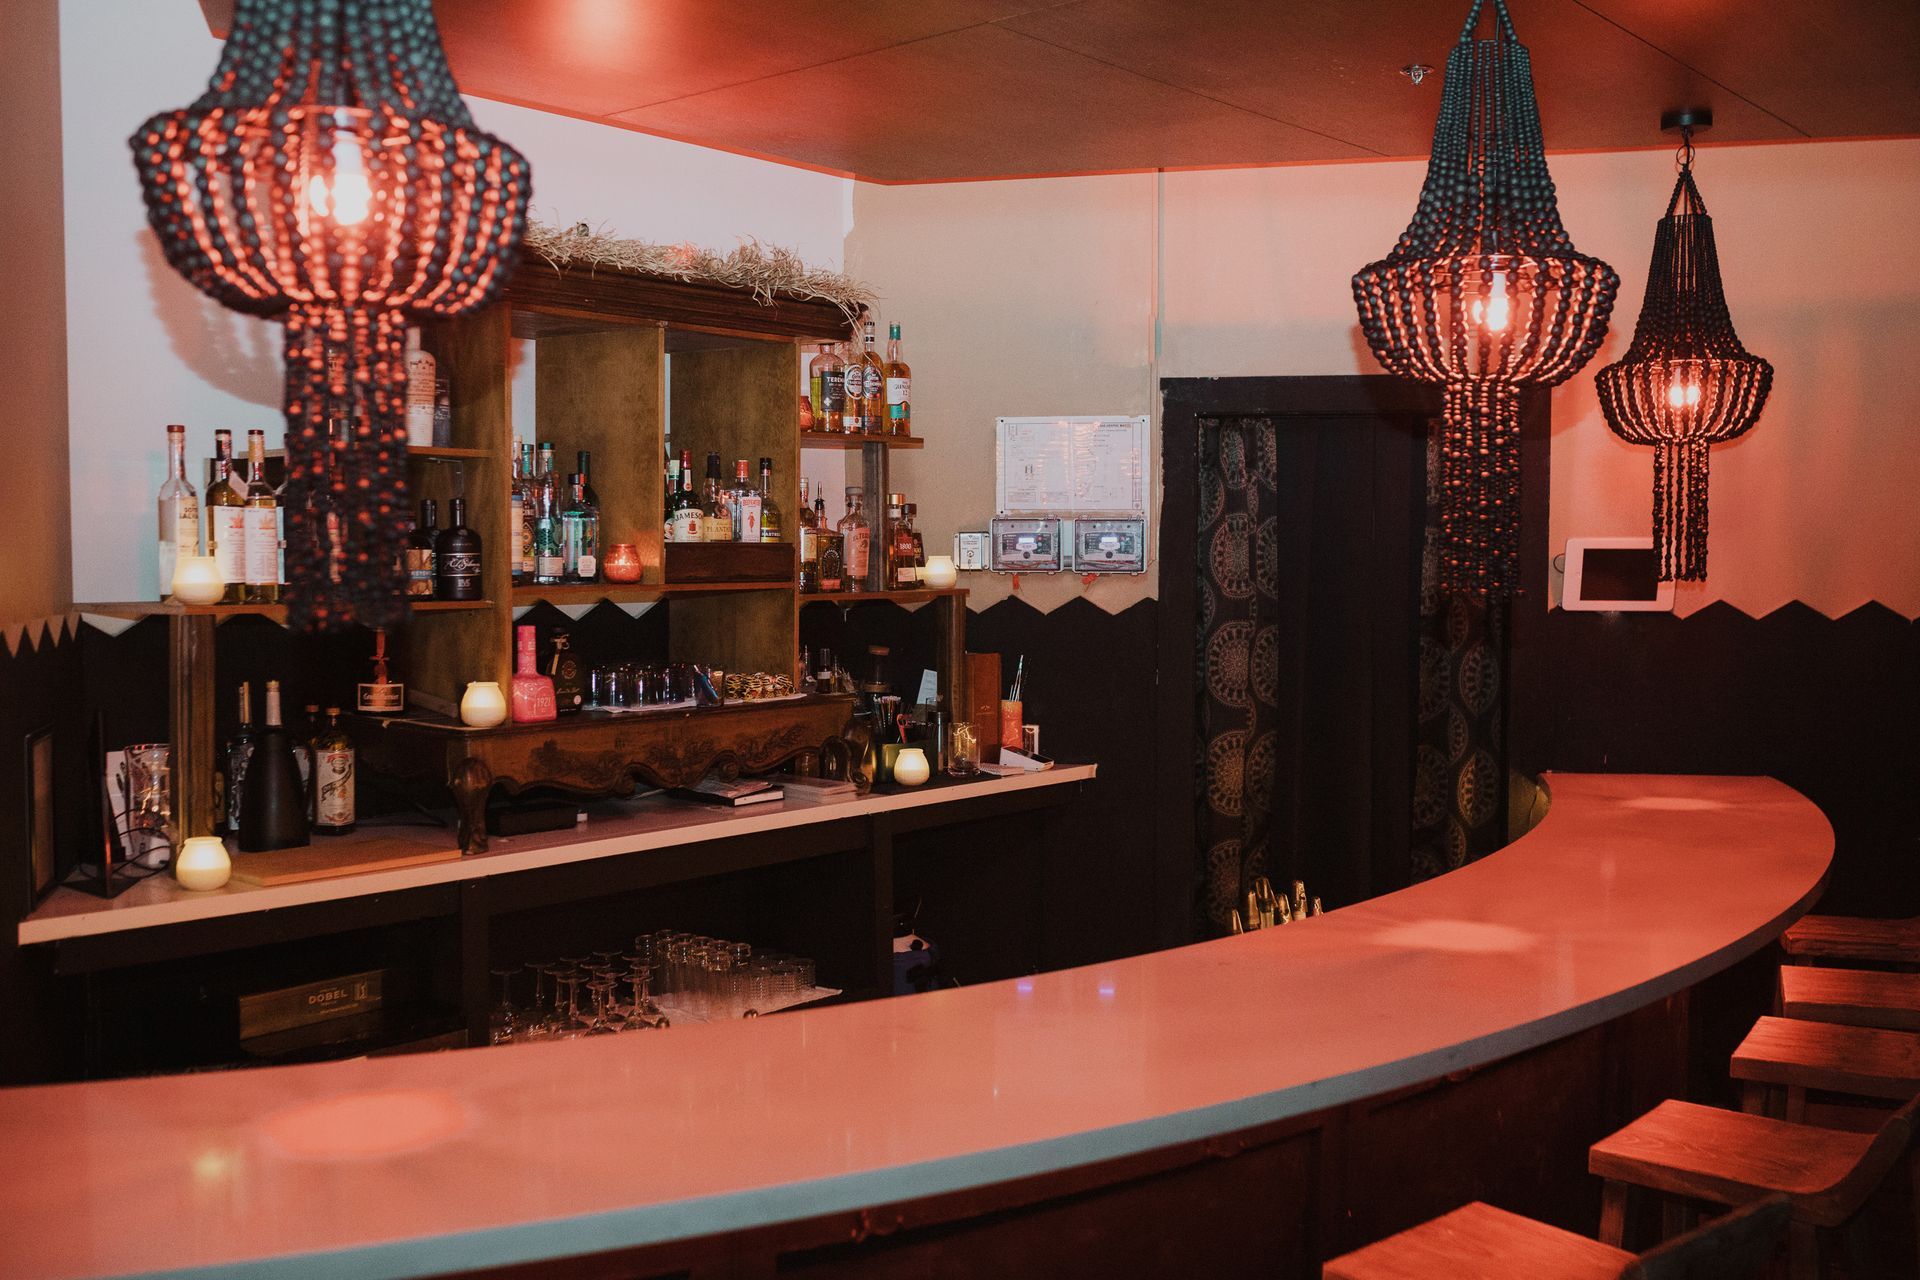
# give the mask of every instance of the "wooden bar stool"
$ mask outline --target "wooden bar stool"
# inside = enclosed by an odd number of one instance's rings
[[[1600,1235],[1602,1242],[1618,1246],[1623,1238],[1630,1192],[1641,1189],[1681,1200],[1736,1205],[1783,1193],[1790,1205],[1790,1275],[1796,1280],[1812,1280],[1820,1272],[1820,1232],[1840,1227],[1852,1218],[1903,1155],[1908,1154],[1920,1100],[1909,1101],[1873,1135],[1817,1128],[1760,1116],[1669,1100],[1589,1149],[1589,1171],[1605,1180]]]
[[[1805,1121],[1808,1090],[1848,1094],[1903,1103],[1920,1094],[1920,1033],[1775,1017],[1761,1017],[1731,1057],[1731,1077],[1744,1083],[1743,1109],[1756,1114],[1768,1114],[1767,1093],[1770,1088],[1785,1089],[1784,1118],[1797,1123]]]
[[[1920,917],[1893,920],[1817,915],[1808,915],[1797,922],[1781,936],[1781,946],[1788,955],[1803,958],[1889,964],[1920,964]]]
[[[1897,1030],[1920,1031],[1920,973],[1791,965],[1780,967],[1780,1013],[1789,1018]]]
[[[1322,1280],[1631,1280],[1751,1280],[1777,1255],[1791,1213],[1785,1196],[1776,1196],[1749,1203],[1641,1256],[1477,1201],[1326,1263]]]

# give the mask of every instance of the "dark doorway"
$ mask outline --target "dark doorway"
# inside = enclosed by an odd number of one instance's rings
[[[1384,377],[1167,380],[1163,385],[1163,501],[1160,548],[1162,781],[1160,799],[1164,903],[1188,918],[1162,922],[1170,937],[1217,934],[1248,876],[1265,873],[1281,886],[1298,877],[1332,909],[1403,886],[1446,863],[1444,852],[1415,854],[1415,777],[1435,756],[1423,739],[1449,732],[1446,679],[1446,603],[1422,598],[1422,560],[1432,538],[1428,475],[1431,426],[1440,409],[1439,390]],[[1478,617],[1474,661],[1504,667],[1507,634],[1503,615]],[[1486,743],[1475,743],[1481,774],[1491,773],[1504,795],[1503,693]],[[1536,404],[1526,501],[1545,504],[1544,404]]]

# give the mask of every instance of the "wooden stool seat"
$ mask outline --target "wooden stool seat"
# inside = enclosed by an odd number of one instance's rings
[[[1598,1177],[1674,1195],[1734,1206],[1778,1192],[1789,1196],[1795,1218],[1823,1226],[1839,1225],[1859,1203],[1845,1192],[1878,1138],[1874,1135],[1822,1129],[1670,1099],[1589,1149],[1589,1170]]]
[[[1781,939],[1782,948],[1789,955],[1797,957],[1862,961],[1876,963],[1920,963],[1920,918],[1889,920],[1817,915],[1804,917],[1788,929]]]
[[[1730,1072],[1736,1080],[1797,1090],[1813,1089],[1905,1102],[1920,1094],[1920,1033],[1775,1017],[1761,1017],[1734,1053]]]
[[[1635,1254],[1480,1202],[1474,1202],[1327,1263],[1322,1271],[1325,1280],[1486,1280],[1509,1280],[1521,1276],[1547,1280],[1618,1280]]]
[[[1920,1031],[1920,973],[1783,965],[1780,970],[1781,1013],[1788,1018],[1897,1030]]]

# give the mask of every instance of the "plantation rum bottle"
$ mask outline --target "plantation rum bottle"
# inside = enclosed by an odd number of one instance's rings
[[[179,557],[199,555],[200,540],[199,505],[197,491],[187,477],[185,467],[185,426],[171,423],[167,428],[167,478],[159,490],[157,507],[158,519],[157,543],[160,599],[171,596],[175,566]]]
[[[846,489],[847,512],[837,526],[841,541],[842,563],[849,590],[857,591],[866,589],[869,570],[871,546],[871,526],[864,509],[863,490],[856,486]]]
[[[340,723],[340,708],[327,707],[327,724],[317,732],[312,745],[313,831],[319,835],[343,835],[352,832],[356,827],[355,752],[352,740]]]
[[[228,740],[225,751],[225,790],[226,812],[224,826],[226,833],[238,835],[240,827],[240,818],[245,777],[256,742],[252,714],[251,688],[249,683],[241,682],[238,692],[238,722],[235,732]]]
[[[437,504],[433,498],[421,500],[419,519],[410,534],[405,554],[405,594],[411,598],[433,598],[436,588]]]
[[[777,503],[772,493],[772,458],[764,456],[760,458],[760,479],[758,492],[759,514],[759,542],[778,543],[784,540],[783,520]]]
[[[704,541],[729,541],[732,537],[732,514],[727,495],[721,484],[721,466],[719,453],[710,451],[706,460],[705,492],[702,503],[702,532]]]
[[[482,575],[482,545],[478,534],[465,524],[465,503],[461,497],[450,499],[450,526],[437,535],[435,546],[435,595],[437,599],[455,601],[476,601],[484,598]]]
[[[266,682],[265,722],[245,769],[238,837],[241,851],[259,852],[308,845],[307,808],[290,735],[282,723],[280,682]]]
[[[887,430],[886,407],[886,380],[885,363],[876,347],[875,324],[869,319],[864,322],[863,347],[859,357],[858,368],[861,381],[861,399],[859,429],[866,434],[883,434]],[[849,382],[855,376],[850,365],[848,376]]]
[[[245,601],[245,508],[244,484],[235,473],[232,449],[232,432],[221,428],[215,432],[215,478],[206,495],[208,554],[214,557],[225,585],[222,603],[237,604]]]
[[[276,604],[280,598],[278,497],[266,478],[264,430],[253,429],[248,432],[248,470],[244,527],[244,577],[246,602],[252,604]]]
[[[837,343],[822,343],[816,347],[817,352],[809,366],[810,395],[814,417],[814,429],[818,431],[840,433],[847,430],[846,407],[845,364],[837,352]]]
[[[569,497],[561,518],[563,579],[572,583],[589,583],[597,581],[599,576],[598,554],[600,523],[598,508],[589,494],[584,473],[573,473],[568,476]]]
[[[909,365],[904,361],[901,346],[901,327],[897,322],[889,325],[889,335],[884,364],[885,393],[888,433],[897,436],[911,436],[911,373]]]

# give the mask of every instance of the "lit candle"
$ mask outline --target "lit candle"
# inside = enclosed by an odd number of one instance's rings
[[[904,747],[899,750],[893,766],[892,775],[895,782],[902,786],[916,787],[928,781],[930,774],[930,765],[923,749],[916,747]]]
[[[220,888],[230,880],[231,861],[223,840],[209,835],[187,838],[176,855],[173,866],[174,877],[183,888],[196,891],[207,891]]]
[[[622,583],[640,582],[642,575],[642,565],[635,544],[622,542],[613,544],[601,563],[602,572],[607,582]]]
[[[505,699],[498,682],[469,682],[460,704],[461,720],[468,726],[478,728],[492,728],[504,722],[509,714]]]
[[[936,589],[948,589],[954,587],[957,581],[957,570],[953,558],[945,555],[927,556],[927,562],[921,573],[922,580],[930,587]]]
[[[171,586],[171,595],[182,604],[199,606],[216,603],[223,597],[226,585],[215,556],[182,555],[177,558]]]

